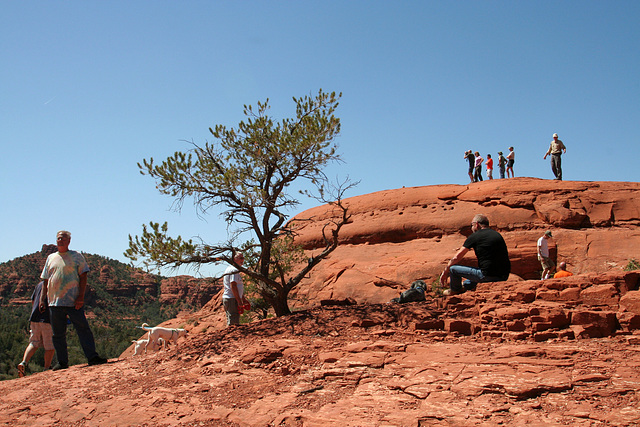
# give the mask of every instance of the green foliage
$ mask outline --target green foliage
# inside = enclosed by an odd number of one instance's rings
[[[168,236],[168,223],[143,225],[142,236],[129,237],[129,247],[124,256],[149,267],[178,266],[185,264],[198,265],[223,261],[236,266],[247,276],[251,278],[262,298],[272,306],[277,315],[289,314],[287,296],[309,271],[337,247],[337,236],[342,225],[348,221],[347,209],[341,204],[343,192],[352,186],[347,180],[336,188],[327,191],[328,181],[322,170],[331,162],[340,160],[334,140],[340,131],[340,121],[334,114],[341,94],[320,92],[314,97],[292,98],[297,107],[295,117],[276,121],[268,114],[269,108],[268,100],[253,107],[244,105],[245,119],[234,129],[220,124],[209,130],[217,142],[200,145],[193,144],[193,149],[187,152],[177,152],[158,165],[152,157],[138,165],[142,174],[152,176],[160,192],[173,198],[179,210],[186,199],[193,199],[196,209],[204,215],[213,207],[222,208],[222,215],[230,228],[229,242],[212,245]],[[301,192],[339,208],[339,213],[328,228],[323,229],[326,246],[294,275],[291,270],[299,253],[286,238],[296,232],[288,222],[288,212],[301,203],[290,191],[293,184],[303,180],[315,189]],[[255,237],[257,258],[251,268],[237,266],[233,260],[233,255],[241,249],[233,243],[247,232]]]
[[[435,297],[439,297],[443,295],[444,288],[440,281],[439,277],[433,281],[431,285],[431,289]]]
[[[0,324],[3,328],[0,332],[0,380],[9,379],[17,377],[17,365],[22,359],[22,357],[28,343],[29,333],[29,317],[31,305],[20,305],[11,307],[2,307],[0,310]],[[32,369],[37,369],[38,362],[40,366],[40,371],[44,362],[41,351],[32,358]],[[36,356],[40,356],[39,360]]]
[[[161,304],[154,295],[149,295],[145,290],[150,284],[138,282],[144,277],[148,283],[149,276],[121,262],[97,255],[84,254],[92,270],[89,274],[85,311],[95,338],[98,354],[108,358],[115,358],[131,345],[131,340],[138,339],[143,335],[143,331],[135,327],[145,323],[156,325],[175,317],[179,311],[194,309],[185,303],[171,305]],[[11,294],[6,294],[0,305],[0,380],[17,378],[17,364],[21,361],[29,339],[31,303],[23,304],[13,304],[15,298],[30,298],[38,279],[47,255],[38,252],[0,264],[0,283],[10,284]],[[87,363],[73,326],[69,326],[67,337],[70,365]],[[107,282],[130,285],[145,285],[134,291],[136,295],[121,295],[108,291]],[[31,359],[28,368],[30,373],[42,371],[44,363],[43,350],[39,349]],[[16,291],[18,283],[30,283],[22,293]],[[156,288],[154,294],[158,293],[161,276],[155,276]]]
[[[145,323],[155,325],[176,317],[178,311],[193,308],[183,304],[169,305],[162,305],[157,300],[138,306],[117,306],[116,310],[86,307],[90,325],[95,338],[97,353],[108,358],[116,358],[127,348],[131,345],[131,341],[139,339],[143,334],[142,330],[135,327]],[[0,322],[3,326],[0,337],[0,380],[17,378],[17,364],[21,361],[29,340],[29,318],[31,305],[11,305],[0,308]],[[69,325],[67,333],[67,340],[70,365],[83,364],[87,363],[73,326]],[[44,361],[42,348],[38,350],[30,361],[28,368],[30,372],[38,372],[43,370]]]
[[[624,271],[631,271],[640,270],[640,262],[639,262],[634,258],[632,258],[624,268]]]

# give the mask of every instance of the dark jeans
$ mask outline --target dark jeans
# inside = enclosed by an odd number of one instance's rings
[[[95,349],[95,344],[94,337],[85,316],[83,308],[79,309],[72,307],[66,307],[50,306],[50,319],[53,332],[53,342],[58,362],[62,367],[68,367],[68,356],[66,336],[67,324],[67,318],[71,321],[76,331],[79,341],[84,353],[89,361],[98,355]]]
[[[475,167],[474,176],[474,182],[483,181],[482,173],[482,169],[481,166],[477,166],[479,167]]]
[[[558,180],[562,180],[562,175],[561,158],[561,154],[552,154],[551,157],[551,167],[553,172],[555,176]]]

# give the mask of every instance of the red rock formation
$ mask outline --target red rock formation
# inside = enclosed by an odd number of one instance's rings
[[[538,279],[541,269],[536,254],[536,240],[547,230],[553,230],[554,240],[551,245],[552,257],[566,262],[573,273],[599,273],[614,269],[621,270],[637,253],[640,242],[640,183],[622,182],[586,182],[554,181],[528,178],[490,180],[470,185],[449,185],[418,187],[384,191],[346,199],[345,203],[350,209],[351,221],[341,229],[340,246],[292,293],[294,306],[327,299],[353,298],[357,301],[377,303],[389,301],[416,279],[422,279],[430,283],[437,279],[444,266],[470,233],[470,223],[474,214],[481,213],[488,215],[492,227],[502,234],[509,248],[513,275],[525,279]],[[301,213],[295,218],[312,220],[298,222],[298,241],[311,257],[322,248],[322,228],[332,212],[328,206],[320,206]],[[475,266],[475,258],[470,252],[462,263]]]
[[[208,302],[221,289],[221,284],[217,281],[210,279],[200,279],[189,276],[184,275],[168,278],[161,281],[161,294],[160,301],[164,303],[174,303],[180,301],[184,301],[197,306],[202,306]]]

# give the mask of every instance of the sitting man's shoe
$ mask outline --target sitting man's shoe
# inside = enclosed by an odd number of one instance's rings
[[[18,377],[20,377],[21,378],[25,376],[25,371],[26,365],[24,362],[20,362],[17,367],[18,371]]]
[[[87,362],[91,366],[97,365],[104,364],[108,362],[108,360],[99,356],[95,356]]]
[[[51,369],[52,371],[63,370],[63,369],[67,369],[69,367],[66,365],[61,365],[60,363],[56,363]]]
[[[447,289],[443,291],[442,295],[444,296],[448,296],[457,295],[462,293],[464,292],[454,291],[450,289]]]

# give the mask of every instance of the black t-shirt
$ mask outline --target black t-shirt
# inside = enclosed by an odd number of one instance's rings
[[[466,155],[469,163],[469,167],[471,168],[475,167],[475,155],[471,153],[470,153]]]
[[[463,245],[466,249],[474,249],[478,261],[478,265],[485,276],[501,278],[506,280],[511,270],[511,266],[505,241],[497,231],[487,228],[478,230],[467,238]]]

